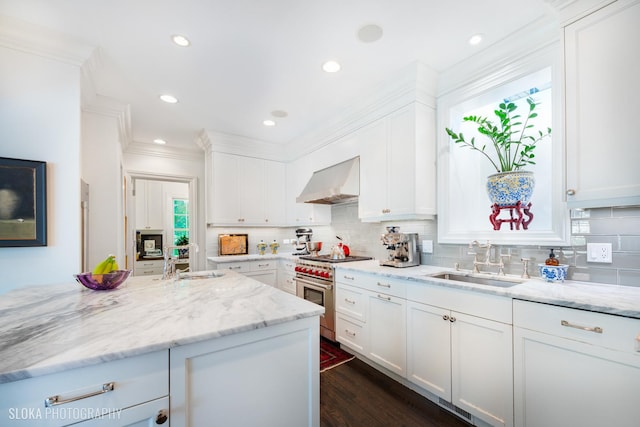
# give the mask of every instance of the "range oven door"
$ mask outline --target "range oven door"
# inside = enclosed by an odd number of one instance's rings
[[[296,276],[296,282],[297,296],[304,299],[324,307],[325,311],[324,315],[320,317],[321,335],[333,340],[335,327],[333,284],[329,283],[324,283],[308,279],[305,277]]]

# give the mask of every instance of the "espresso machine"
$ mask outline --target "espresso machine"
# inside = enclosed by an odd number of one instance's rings
[[[313,233],[311,228],[300,228],[295,230],[296,236],[297,237],[295,247],[296,245],[296,249],[293,255],[309,255],[310,253],[307,248],[306,242],[311,242]]]
[[[388,251],[388,256],[386,260],[381,260],[379,264],[383,266],[404,267],[416,266],[420,264],[420,255],[418,249],[418,233],[403,233],[399,232],[399,227],[387,227],[387,233],[381,235],[381,241]]]

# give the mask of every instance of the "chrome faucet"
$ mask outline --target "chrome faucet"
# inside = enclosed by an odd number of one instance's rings
[[[186,245],[182,245],[164,246],[163,250],[164,252],[164,259],[162,280],[169,279],[175,277],[176,273],[176,263],[179,259],[171,257],[171,252],[175,249],[182,250],[189,249],[193,249],[196,253],[199,252],[199,246],[194,243],[190,243]]]

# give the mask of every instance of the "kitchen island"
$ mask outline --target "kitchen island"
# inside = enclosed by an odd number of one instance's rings
[[[319,317],[323,308],[231,271],[226,271],[219,277],[161,281],[158,276],[132,277],[114,291],[91,291],[75,283],[31,287],[13,291],[0,296],[0,397],[0,425],[66,425],[89,418],[83,425],[123,425],[141,422],[144,426],[151,419],[160,424],[170,417],[171,425],[263,425],[317,426],[319,421]]]

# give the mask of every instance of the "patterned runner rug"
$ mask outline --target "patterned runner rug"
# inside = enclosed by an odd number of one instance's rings
[[[340,365],[354,359],[355,356],[341,349],[338,343],[332,343],[332,342],[321,337],[320,342],[320,373]]]

